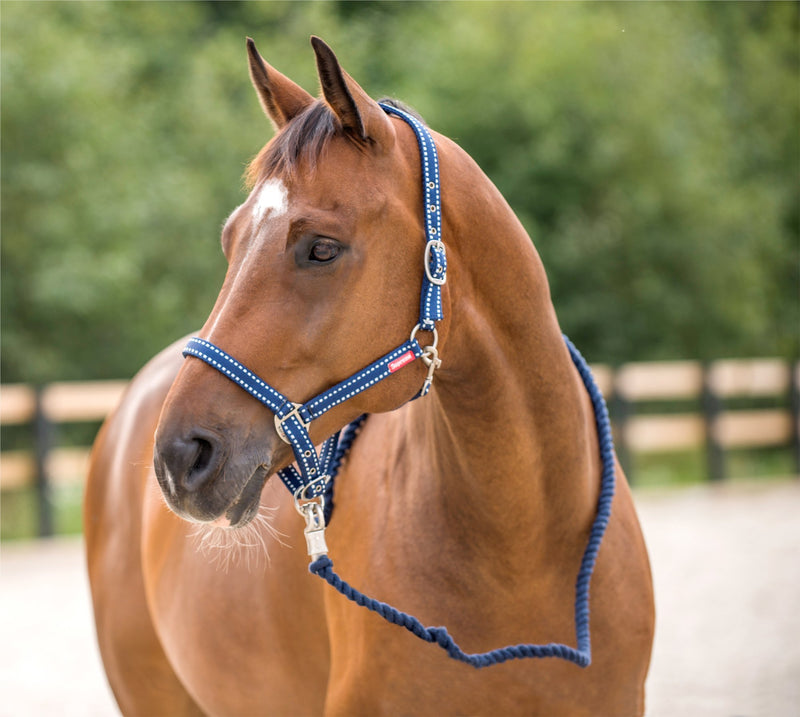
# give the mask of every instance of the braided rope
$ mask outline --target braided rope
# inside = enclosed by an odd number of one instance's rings
[[[594,410],[599,442],[602,467],[601,486],[596,515],[582,559],[576,584],[575,605],[575,619],[577,648],[558,643],[511,645],[482,653],[464,653],[444,627],[426,627],[418,619],[387,604],[366,596],[340,578],[333,570],[333,563],[326,554],[309,564],[309,571],[325,580],[340,593],[358,605],[376,613],[389,622],[403,627],[424,641],[437,644],[452,658],[480,668],[516,659],[552,657],[570,661],[584,668],[591,663],[591,648],[589,614],[589,587],[597,556],[610,516],[615,487],[614,449],[609,417],[605,402],[584,359],[565,335],[565,341],[573,361],[590,396]],[[343,440],[337,453],[337,468],[355,438],[356,432],[365,417],[356,421],[345,430],[346,446]],[[329,487],[332,498],[333,478]]]
[[[349,424],[343,431],[335,452],[329,466],[328,474],[330,478],[325,487],[324,498],[324,516],[326,525],[330,525],[334,504],[334,481],[343,462],[368,415],[363,413],[361,416]]]

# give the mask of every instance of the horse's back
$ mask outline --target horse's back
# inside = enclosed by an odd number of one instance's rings
[[[189,715],[202,713],[180,684],[162,649],[147,607],[141,557],[143,503],[151,472],[153,436],[163,401],[180,365],[180,347],[176,344],[166,349],[147,364],[131,383],[120,405],[104,424],[95,443],[91,461],[84,505],[84,526],[89,576],[99,645],[109,680],[119,705],[126,715]]]

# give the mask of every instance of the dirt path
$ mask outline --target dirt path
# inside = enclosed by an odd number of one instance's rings
[[[741,485],[692,488],[670,493],[637,493],[637,504],[651,555],[657,599],[657,635],[647,694],[650,717],[675,717],[684,715],[760,717],[798,717],[800,709],[800,481],[784,484]]]
[[[658,629],[648,691],[649,717],[800,717],[800,482],[691,488],[678,491],[637,492],[637,500],[653,563],[658,613]],[[118,714],[104,678],[96,649],[80,540],[73,539],[2,546],[0,554],[0,717],[104,717]]]
[[[100,717],[119,714],[103,673],[95,641],[87,579],[85,574],[82,542],[78,539],[60,539],[19,544],[3,544],[0,548],[0,717]]]

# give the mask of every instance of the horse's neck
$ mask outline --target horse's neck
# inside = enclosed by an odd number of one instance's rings
[[[548,535],[562,541],[571,533],[581,543],[593,515],[599,477],[599,465],[592,407],[565,345],[554,312],[543,267],[527,234],[498,192],[468,159],[456,156],[460,172],[476,172],[475,181],[460,184],[470,187],[471,196],[455,196],[445,226],[449,267],[448,271],[450,323],[442,350],[443,367],[436,376],[431,397],[416,402],[409,414],[409,426],[423,445],[421,457],[431,468],[417,472],[426,485],[417,488],[441,508],[440,514],[450,531],[473,530],[495,539],[496,547],[529,559],[552,549]]]

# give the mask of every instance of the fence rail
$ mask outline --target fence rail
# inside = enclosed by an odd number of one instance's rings
[[[635,475],[633,455],[705,449],[710,480],[720,480],[726,476],[726,452],[732,449],[778,446],[793,447],[796,470],[800,475],[800,364],[768,358],[743,360],[720,360],[705,364],[694,361],[631,363],[615,368],[603,365],[591,366],[598,384],[609,401],[618,454],[631,479]],[[34,451],[7,451],[0,453],[0,489],[7,490],[32,486],[37,487],[40,534],[52,534],[52,509],[49,498],[51,486],[83,481],[86,474],[90,451],[88,447],[57,447],[57,429],[60,424],[102,420],[117,405],[127,385],[126,381],[58,382],[39,387],[20,384],[0,385],[0,425],[30,425],[34,439]],[[744,398],[750,405],[766,399],[785,404],[787,408],[738,406]],[[691,404],[693,409],[666,413],[663,403]]]

